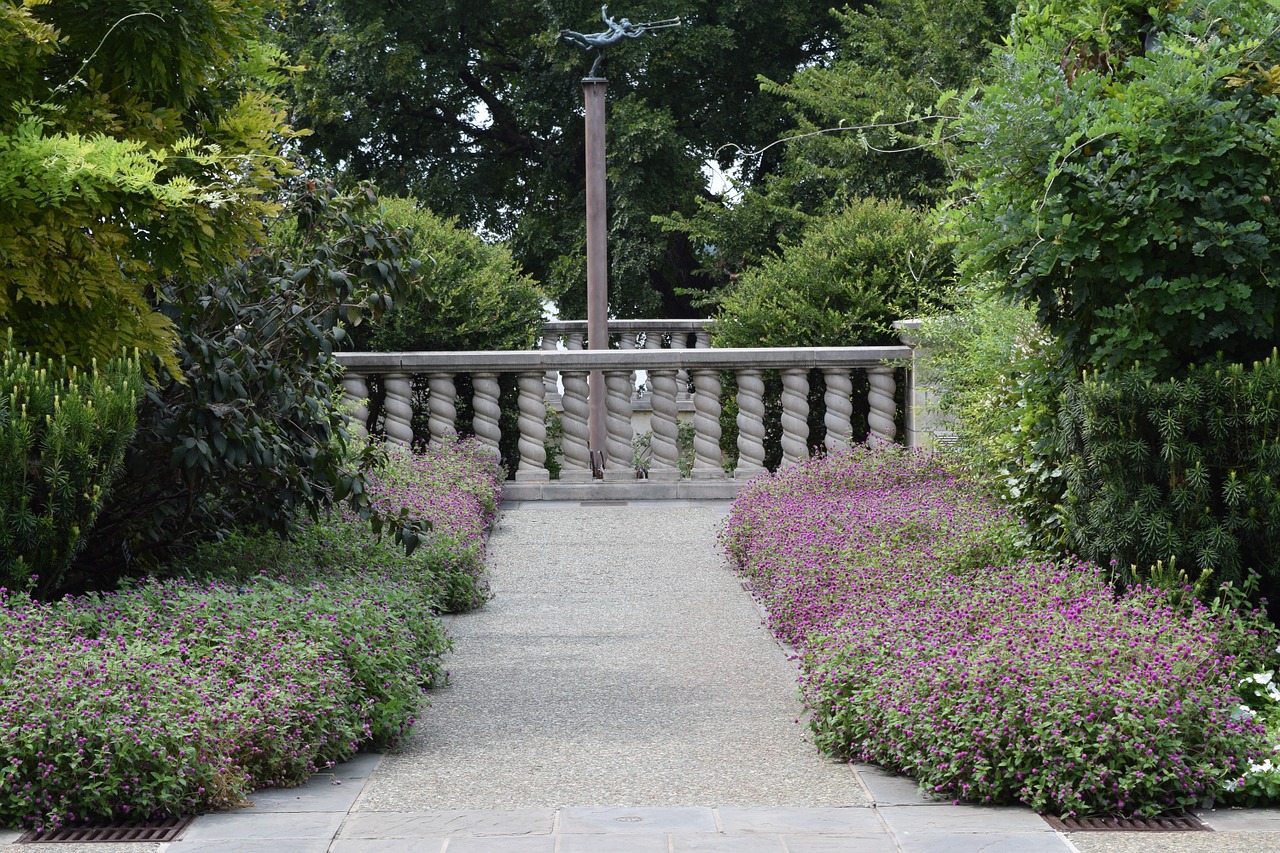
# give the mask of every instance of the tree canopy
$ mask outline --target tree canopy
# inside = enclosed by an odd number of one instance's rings
[[[303,143],[309,153],[354,177],[374,179],[386,191],[413,195],[439,214],[510,239],[516,261],[557,295],[565,314],[579,313],[584,307],[584,156],[580,81],[592,57],[557,39],[558,29],[587,30],[599,23],[599,6],[583,0],[551,6],[534,0],[459,0],[409,5],[387,0],[305,0],[279,22],[284,45],[311,69],[298,79],[295,120],[316,132]],[[797,67],[818,62],[830,49],[835,22],[824,0],[652,0],[626,10],[633,21],[682,17],[688,24],[610,47],[603,71],[609,79],[611,310],[621,316],[644,314],[688,315],[694,310],[677,289],[705,285],[687,235],[656,226],[653,215],[692,210],[707,189],[702,164],[713,156],[729,167],[737,156],[727,143],[753,149],[775,139],[788,125],[781,98],[761,90],[757,78],[788,79]],[[774,167],[775,159],[768,157],[746,163],[749,179]]]
[[[0,101],[0,324],[15,328],[15,344],[84,363],[117,355],[123,347],[138,347],[176,370],[174,325],[157,308],[154,297],[163,281],[200,274],[240,257],[274,208],[273,195],[288,164],[281,156],[281,144],[292,135],[279,101],[268,91],[282,56],[259,38],[272,0],[188,0],[179,7],[155,0],[7,0],[0,8],[0,63],[7,89]]]

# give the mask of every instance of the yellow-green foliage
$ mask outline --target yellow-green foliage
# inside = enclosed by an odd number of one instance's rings
[[[14,328],[16,344],[85,365],[135,346],[175,371],[175,329],[152,301],[157,284],[174,278],[199,277],[238,259],[276,207],[271,199],[288,165],[280,156],[280,142],[292,134],[274,97],[266,91],[272,56],[254,37],[271,3],[260,0],[187,0],[166,4],[56,0],[0,0],[0,72],[6,84],[0,99],[0,323]]]
[[[142,390],[138,357],[111,359],[102,370],[95,361],[87,371],[68,365],[66,358],[55,360],[15,349],[10,331],[0,364],[0,586],[48,593],[58,583],[89,532],[121,468],[125,449],[136,428],[136,409]]]

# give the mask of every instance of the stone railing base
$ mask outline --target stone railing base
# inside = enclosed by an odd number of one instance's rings
[[[544,501],[548,500],[573,501],[696,500],[733,500],[747,481],[728,480],[686,480],[665,482],[646,480],[622,481],[598,481],[583,483],[570,483],[554,480],[539,482],[505,482],[502,495],[502,501]]]

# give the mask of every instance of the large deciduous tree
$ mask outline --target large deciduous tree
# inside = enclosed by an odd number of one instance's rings
[[[531,0],[448,0],[431,4],[405,4],[388,0],[305,0],[282,20],[280,30],[290,51],[310,67],[297,86],[296,119],[316,131],[304,144],[333,168],[422,199],[432,210],[510,238],[517,261],[559,295],[563,313],[578,314],[584,309],[583,217],[584,157],[580,80],[592,58],[557,38],[558,29],[586,31],[603,28],[595,0],[548,4]],[[834,21],[824,0],[647,0],[612,12],[636,22],[682,16],[687,24],[610,47],[604,70],[610,81],[610,194],[611,310],[620,315],[652,314],[687,315],[693,310],[678,289],[699,286],[696,258],[687,236],[655,225],[653,215],[691,210],[707,191],[702,169],[706,158],[720,156],[726,167],[736,161],[732,142],[750,150],[772,140],[787,126],[781,100],[760,90],[757,75],[783,80],[830,49]],[[773,168],[773,158],[749,162],[749,180]]]
[[[716,287],[724,286],[786,246],[802,240],[813,219],[836,214],[848,204],[867,197],[894,198],[919,207],[930,207],[945,195],[952,178],[951,161],[955,152],[952,110],[934,107],[950,93],[970,88],[991,51],[1007,31],[1014,4],[1011,0],[958,0],[946,4],[924,0],[881,0],[865,8],[834,13],[840,32],[829,55],[791,75],[761,78],[763,88],[785,102],[788,118],[770,149],[747,162],[757,165],[758,174],[746,176],[739,193],[700,202],[696,215],[672,215],[665,224],[689,236]]]

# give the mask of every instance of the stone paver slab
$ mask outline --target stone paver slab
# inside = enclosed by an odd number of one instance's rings
[[[551,835],[555,815],[553,809],[520,809],[516,810],[440,810],[404,813],[400,812],[352,812],[342,828],[339,837],[343,839],[436,838],[455,836],[502,836]]]
[[[886,832],[879,833],[849,834],[807,834],[803,835],[789,834],[783,837],[789,853],[900,853],[891,836]]]
[[[240,810],[236,810],[233,814],[255,813],[348,812],[360,794],[364,779],[356,779],[340,785],[332,776],[315,776],[305,785],[294,788],[273,788],[256,791],[248,797],[252,805]]]
[[[717,810],[722,830],[727,833],[807,833],[874,832],[883,831],[881,824],[873,809],[866,807],[832,808],[787,808],[765,807],[756,808],[722,807]]]
[[[943,805],[934,807],[904,806],[877,807],[878,812],[898,837],[920,834],[945,833],[1052,833],[1052,829],[1039,815],[1026,808]]]
[[[584,833],[613,833],[644,832],[648,833],[701,832],[713,833],[717,831],[713,810],[709,808],[675,808],[569,808],[561,810],[558,831],[563,834]]]
[[[445,848],[445,838],[430,839],[409,839],[405,838],[389,839],[346,839],[340,838],[332,843],[329,853],[441,853]]]
[[[1196,813],[1203,822],[1218,832],[1280,832],[1280,809],[1256,809],[1244,810],[1218,809]]]
[[[703,834],[672,834],[671,839],[671,850],[675,853],[787,853],[780,836],[763,834],[734,835],[701,833]]]
[[[508,837],[492,836],[488,837],[450,837],[447,849],[448,853],[554,853],[556,847],[554,838],[550,836],[530,836]]]
[[[330,848],[330,840],[326,838],[300,839],[283,839],[279,838],[266,840],[238,838],[218,840],[200,840],[188,843],[174,842],[164,849],[169,853],[229,853],[326,853]]]
[[[199,817],[184,833],[181,841],[175,844],[241,839],[293,841],[319,839],[332,840],[346,816],[346,812],[282,813],[252,814],[241,812],[210,814]]]
[[[874,802],[878,805],[949,805],[950,801],[926,796],[920,793],[918,783],[914,780],[904,776],[893,774],[873,765],[857,764],[852,766],[862,783],[869,791]]]
[[[1065,838],[1053,832],[1043,833],[948,833],[900,835],[898,839],[903,853],[1074,853]]]
[[[559,853],[670,853],[669,836],[665,833],[607,833],[603,834],[575,834],[558,836],[559,845],[558,849]]]

